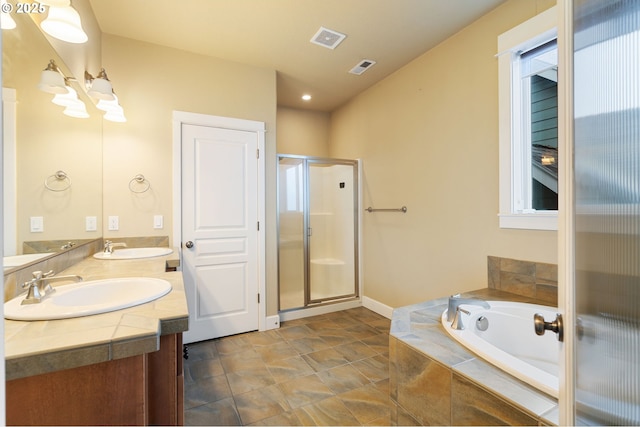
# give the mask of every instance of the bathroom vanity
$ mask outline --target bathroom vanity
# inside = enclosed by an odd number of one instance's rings
[[[177,261],[177,253],[171,255],[146,259],[107,261],[87,258],[58,274],[77,274],[88,280],[118,277],[153,277],[165,279],[171,283],[172,291],[157,300],[125,309],[96,315],[68,319],[30,322],[5,320],[6,406],[7,425],[183,425],[183,405],[182,332],[188,328],[188,312],[181,272],[171,271]]]

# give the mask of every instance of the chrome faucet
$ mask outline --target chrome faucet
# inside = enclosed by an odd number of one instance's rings
[[[23,289],[28,289],[27,295],[21,303],[23,305],[40,303],[43,298],[56,291],[50,284],[51,282],[62,281],[73,281],[78,282],[84,279],[80,276],[76,275],[54,276],[55,273],[52,270],[44,274],[42,271],[34,271],[32,274],[34,278],[22,284]]]
[[[107,254],[112,254],[115,247],[127,247],[126,243],[123,242],[119,243],[114,243],[110,240],[106,240],[104,244],[104,253]]]
[[[456,294],[449,297],[448,303],[447,318],[447,322],[453,322],[457,316],[457,312],[458,306],[464,304],[475,305],[480,306],[486,309],[490,309],[490,305],[485,301],[477,299],[469,298],[461,298],[460,294]]]
[[[457,308],[456,306],[456,313],[454,318],[451,324],[451,327],[455,330],[463,330],[465,327],[462,321],[461,312],[470,315],[470,311],[464,309],[458,306]]]

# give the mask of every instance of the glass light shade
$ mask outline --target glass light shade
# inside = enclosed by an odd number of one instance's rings
[[[59,7],[65,7],[70,5],[70,0],[40,0],[40,3],[48,6]]]
[[[39,84],[37,85],[38,89],[48,93],[59,94],[64,94],[68,93],[67,87],[65,83],[64,78],[59,72],[50,70],[43,70],[41,74],[41,78]]]
[[[80,16],[76,10],[71,6],[61,7],[50,6],[47,18],[40,24],[43,30],[48,34],[53,37],[69,43],[83,43],[87,41],[88,37],[82,28]]]
[[[124,116],[124,112],[122,108],[121,107],[117,110],[115,110],[107,111],[104,116],[104,119],[109,121],[116,122],[126,122],[126,117]]]
[[[91,88],[87,92],[91,97],[102,100],[111,101],[115,99],[111,83],[107,80],[102,78],[94,78],[91,84]]]
[[[67,86],[68,94],[56,94],[52,101],[54,104],[67,107],[81,102],[78,98],[77,93],[72,87]]]
[[[1,29],[6,30],[15,29],[16,27],[16,23],[9,13],[1,12],[0,13],[0,23]],[[4,5],[6,2],[6,0],[1,0],[0,4]]]
[[[63,112],[65,115],[76,118],[87,118],[90,116],[86,110],[86,106],[83,102],[78,100],[74,105],[67,106]]]
[[[122,108],[119,104],[117,96],[113,93],[114,99],[110,101],[102,99],[99,100],[96,106],[96,108],[97,108],[106,112],[115,111],[120,111],[123,109]]]

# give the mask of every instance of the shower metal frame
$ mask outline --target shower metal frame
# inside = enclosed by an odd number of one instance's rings
[[[359,196],[359,161],[346,159],[285,154],[277,154],[278,166],[281,159],[286,158],[303,160],[303,183],[302,187],[304,192],[303,203],[303,247],[304,269],[304,301],[302,306],[289,308],[282,310],[280,303],[280,211],[281,190],[280,171],[278,167],[277,180],[277,195],[276,199],[278,240],[278,311],[292,311],[321,305],[358,299],[360,295],[359,233],[359,222],[360,203]],[[352,293],[311,300],[311,279],[310,275],[311,265],[309,241],[310,233],[310,181],[309,176],[310,164],[339,165],[353,166],[353,221],[354,239],[353,243],[354,253],[354,289]]]

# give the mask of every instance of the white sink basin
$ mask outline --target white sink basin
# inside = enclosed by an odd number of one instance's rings
[[[53,254],[53,252],[48,253],[40,253],[19,255],[9,256],[3,257],[3,269],[13,268],[35,261]]]
[[[108,312],[130,307],[152,301],[161,297],[170,292],[172,288],[170,283],[163,279],[140,277],[132,278],[116,278],[74,283],[74,284],[58,286],[55,292],[45,297],[40,303],[20,305],[25,296],[24,293],[4,304],[4,317],[13,320],[50,320],[80,317]]]
[[[170,254],[174,251],[170,248],[158,247],[148,247],[146,248],[115,248],[111,254],[107,254],[103,252],[99,252],[93,255],[94,258],[108,260],[120,260],[131,259],[148,258],[161,256]]]

